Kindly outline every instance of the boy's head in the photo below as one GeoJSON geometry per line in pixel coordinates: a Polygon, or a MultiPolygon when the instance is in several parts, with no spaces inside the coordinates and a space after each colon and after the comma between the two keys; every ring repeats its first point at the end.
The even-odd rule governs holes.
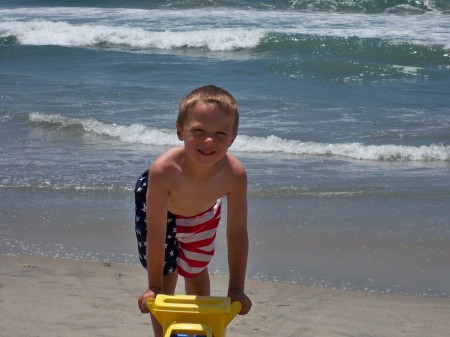
{"type": "Polygon", "coordinates": [[[239,111],[237,103],[231,94],[227,91],[219,87],[212,85],[208,85],[197,88],[182,99],[179,106],[179,112],[177,120],[177,124],[181,127],[183,127],[187,119],[189,112],[197,103],[201,102],[206,104],[210,104],[219,109],[227,114],[234,115],[234,124],[233,131],[237,134],[239,123],[239,111]]]}

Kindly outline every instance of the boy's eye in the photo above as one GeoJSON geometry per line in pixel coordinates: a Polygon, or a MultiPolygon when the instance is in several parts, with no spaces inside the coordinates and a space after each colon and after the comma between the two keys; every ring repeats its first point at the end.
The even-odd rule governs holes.
{"type": "MultiPolygon", "coordinates": [[[[193,128],[192,133],[195,137],[204,137],[207,133],[205,130],[201,129],[194,129],[193,128]]],[[[227,137],[229,135],[225,132],[216,132],[213,137],[219,138],[222,139],[227,137]]]]}
{"type": "Polygon", "coordinates": [[[194,135],[199,136],[205,135],[204,134],[205,132],[203,130],[199,129],[194,129],[193,132],[194,135]]]}

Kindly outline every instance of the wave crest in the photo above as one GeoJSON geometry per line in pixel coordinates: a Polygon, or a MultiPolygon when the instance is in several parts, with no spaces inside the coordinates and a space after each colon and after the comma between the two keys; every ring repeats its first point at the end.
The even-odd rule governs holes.
{"type": "Polygon", "coordinates": [[[333,156],[337,156],[361,160],[392,161],[450,161],[450,146],[431,144],[433,145],[415,147],[389,144],[385,145],[367,145],[359,143],[339,143],[335,144],[312,142],[304,142],[297,140],[288,140],[272,135],[267,137],[253,137],[241,136],[236,139],[236,147],[239,151],[256,152],[280,152],[289,154],[306,155],[333,156]]]}
{"type": "MultiPolygon", "coordinates": [[[[335,156],[358,160],[379,161],[450,161],[450,146],[439,144],[424,145],[419,147],[388,144],[384,145],[367,145],[359,143],[332,143],[305,142],[298,140],[288,140],[272,135],[265,137],[255,137],[239,135],[231,149],[237,152],[260,153],[282,153],[293,155],[335,156]]],[[[92,118],[76,118],[53,114],[32,113],[28,116],[30,121],[38,123],[46,123],[63,127],[80,126],[84,132],[111,137],[127,143],[136,144],[143,144],[159,146],[177,146],[181,145],[173,131],[145,126],[141,124],[122,125],[114,123],[101,122],[92,118]]]]}
{"type": "Polygon", "coordinates": [[[162,146],[174,146],[181,145],[177,138],[173,136],[173,132],[163,129],[158,129],[145,126],[141,124],[122,125],[114,123],[108,123],[99,121],[92,118],[80,118],[68,117],[56,114],[51,114],[33,113],[28,116],[30,121],[38,123],[44,123],[56,125],[63,128],[67,127],[80,126],[84,132],[91,133],[102,136],[108,136],[119,140],[126,143],[143,144],[162,146]]]}
{"type": "Polygon", "coordinates": [[[203,30],[175,31],[149,31],[139,27],[118,27],[102,25],[93,25],[89,24],[75,25],[66,22],[38,21],[23,22],[15,21],[16,22],[0,23],[0,34],[5,41],[15,41],[21,44],[34,45],[51,45],[85,47],[123,45],[133,48],[146,49],[173,49],[186,47],[191,48],[204,48],[214,51],[222,51],[253,48],[257,46],[265,34],[262,29],[222,28],[203,30]]]}
{"type": "Polygon", "coordinates": [[[362,39],[380,39],[399,44],[403,43],[427,46],[438,45],[448,49],[450,45],[448,34],[448,16],[439,12],[431,11],[418,15],[406,15],[382,13],[369,15],[362,13],[336,13],[283,10],[278,11],[230,8],[218,8],[188,9],[183,11],[158,9],[149,10],[84,8],[27,8],[8,10],[0,10],[0,16],[4,15],[4,19],[0,24],[0,42],[9,43],[16,41],[21,44],[42,45],[54,45],[78,47],[95,46],[123,46],[130,51],[151,49],[166,50],[181,48],[202,48],[213,51],[226,51],[238,49],[253,49],[270,40],[278,40],[276,34],[281,35],[281,41],[286,40],[291,43],[300,36],[321,37],[336,37],[340,38],[355,37],[362,39]]]}

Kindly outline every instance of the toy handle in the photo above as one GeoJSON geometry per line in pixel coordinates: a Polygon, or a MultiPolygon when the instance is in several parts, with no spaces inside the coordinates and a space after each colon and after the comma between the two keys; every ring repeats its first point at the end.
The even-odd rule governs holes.
{"type": "Polygon", "coordinates": [[[149,298],[148,300],[147,298],[146,305],[147,307],[150,311],[151,313],[154,306],[154,304],[156,300],[155,298],[149,298]]]}
{"type": "Polygon", "coordinates": [[[231,310],[230,308],[231,316],[234,318],[242,309],[242,305],[239,301],[235,301],[231,303],[231,310]]]}
{"type": "Polygon", "coordinates": [[[235,316],[239,314],[239,313],[242,309],[242,305],[239,301],[235,301],[231,303],[230,308],[230,314],[229,318],[226,323],[227,326],[231,321],[232,321],[235,316]]]}

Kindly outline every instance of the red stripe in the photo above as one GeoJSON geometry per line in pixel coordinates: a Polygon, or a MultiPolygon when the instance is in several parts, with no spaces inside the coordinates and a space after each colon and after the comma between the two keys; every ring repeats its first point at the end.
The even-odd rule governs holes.
{"type": "Polygon", "coordinates": [[[204,267],[206,267],[209,263],[209,261],[202,261],[192,260],[188,258],[181,252],[180,251],[179,257],[186,261],[189,266],[193,268],[204,267]]]}
{"type": "Polygon", "coordinates": [[[220,221],[220,218],[214,218],[202,224],[194,226],[188,226],[178,225],[177,223],[177,233],[183,234],[187,234],[203,232],[217,227],[220,221]]]}
{"type": "Polygon", "coordinates": [[[205,240],[194,242],[190,242],[186,243],[182,242],[178,242],[179,246],[183,249],[190,250],[188,251],[199,253],[204,253],[205,251],[201,249],[208,246],[213,243],[216,237],[216,235],[212,236],[214,237],[205,240]]]}
{"type": "Polygon", "coordinates": [[[191,243],[189,244],[184,244],[180,242],[179,241],[179,246],[181,249],[182,250],[190,251],[191,252],[205,254],[210,255],[209,252],[204,250],[203,248],[208,246],[214,241],[215,237],[213,238],[212,238],[207,241],[206,240],[202,241],[206,244],[191,243]]]}

